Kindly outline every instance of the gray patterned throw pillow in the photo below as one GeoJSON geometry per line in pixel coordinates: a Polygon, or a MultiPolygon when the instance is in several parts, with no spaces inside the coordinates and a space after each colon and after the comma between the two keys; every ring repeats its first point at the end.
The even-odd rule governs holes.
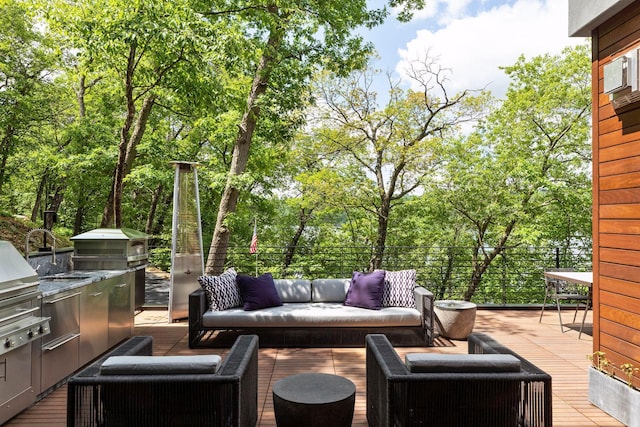
{"type": "Polygon", "coordinates": [[[382,297],[382,307],[401,307],[416,308],[414,293],[414,289],[416,285],[416,270],[404,270],[400,271],[386,271],[385,280],[382,297]]]}
{"type": "Polygon", "coordinates": [[[241,307],[243,304],[236,281],[236,272],[233,268],[229,268],[219,276],[202,276],[197,279],[208,297],[211,310],[216,311],[220,311],[236,307],[241,307]]]}

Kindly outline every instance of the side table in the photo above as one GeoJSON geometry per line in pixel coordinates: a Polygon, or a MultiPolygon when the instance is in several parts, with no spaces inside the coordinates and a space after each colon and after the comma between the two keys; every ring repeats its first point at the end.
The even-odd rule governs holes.
{"type": "Polygon", "coordinates": [[[474,326],[476,314],[476,304],[466,301],[444,300],[434,302],[434,313],[436,317],[436,324],[442,336],[453,339],[466,340],[472,331],[474,326]]]}
{"type": "Polygon", "coordinates": [[[273,398],[276,423],[278,427],[324,427],[328,426],[337,427],[350,427],[353,419],[355,399],[355,385],[349,380],[343,377],[329,374],[315,373],[305,373],[287,377],[276,382],[273,387],[273,398]]]}

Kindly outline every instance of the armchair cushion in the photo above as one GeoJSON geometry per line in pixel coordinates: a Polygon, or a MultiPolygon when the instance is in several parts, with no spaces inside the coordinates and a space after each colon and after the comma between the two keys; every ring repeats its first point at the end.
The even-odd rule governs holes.
{"type": "Polygon", "coordinates": [[[405,363],[410,372],[415,373],[485,373],[508,372],[520,372],[521,368],[520,360],[516,357],[510,354],[447,354],[425,353],[409,353],[405,355],[405,363]]]}
{"type": "Polygon", "coordinates": [[[217,355],[172,356],[144,356],[131,355],[127,356],[112,356],[107,358],[101,365],[100,370],[100,375],[172,375],[195,374],[215,374],[221,361],[221,357],[217,355]]]}

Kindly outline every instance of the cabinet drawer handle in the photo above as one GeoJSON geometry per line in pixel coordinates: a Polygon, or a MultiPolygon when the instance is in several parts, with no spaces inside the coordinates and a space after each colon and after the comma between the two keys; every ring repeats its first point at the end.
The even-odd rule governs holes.
{"type": "Polygon", "coordinates": [[[93,297],[97,297],[101,295],[102,295],[103,292],[94,292],[96,293],[92,293],[89,295],[93,297]]]}
{"type": "Polygon", "coordinates": [[[45,301],[46,304],[54,304],[61,301],[81,295],[81,292],[76,292],[78,293],[75,293],[61,297],[56,299],[50,300],[45,301]]]}
{"type": "Polygon", "coordinates": [[[44,345],[43,350],[48,351],[52,351],[61,346],[67,343],[80,336],[79,332],[78,334],[73,334],[63,341],[51,346],[45,346],[44,345]]]}
{"type": "Polygon", "coordinates": [[[114,286],[117,288],[122,288],[128,286],[128,283],[123,283],[118,285],[114,286]]]}
{"type": "Polygon", "coordinates": [[[12,320],[18,317],[28,314],[33,313],[39,310],[39,307],[23,310],[15,314],[2,318],[0,318],[0,322],[3,323],[6,321],[12,320]]]}

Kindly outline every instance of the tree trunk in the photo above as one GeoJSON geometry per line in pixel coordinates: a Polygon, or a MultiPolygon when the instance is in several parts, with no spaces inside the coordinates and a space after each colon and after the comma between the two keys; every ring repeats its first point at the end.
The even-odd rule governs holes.
{"type": "MultiPolygon", "coordinates": [[[[124,179],[131,170],[134,161],[136,156],[136,148],[143,136],[149,116],[154,104],[156,95],[149,95],[144,100],[140,111],[137,117],[133,131],[128,138],[130,127],[126,121],[121,130],[121,138],[119,148],[118,162],[115,169],[112,187],[104,213],[101,227],[108,227],[114,223],[116,228],[122,228],[122,204],[124,179]]],[[[130,107],[135,114],[135,106],[131,105],[130,107]]]]}
{"type": "Polygon", "coordinates": [[[0,145],[0,194],[2,193],[7,174],[6,173],[6,167],[9,156],[11,152],[12,145],[13,135],[15,131],[14,127],[10,123],[5,127],[4,136],[0,145]]]}
{"type": "MultiPolygon", "coordinates": [[[[215,227],[205,270],[208,275],[218,274],[223,271],[229,242],[230,232],[227,223],[227,217],[235,212],[239,195],[239,190],[235,185],[236,177],[245,172],[248,160],[252,139],[260,114],[260,109],[258,103],[260,96],[264,94],[271,76],[272,69],[277,63],[276,55],[283,39],[284,33],[282,27],[277,27],[271,30],[268,41],[255,74],[251,90],[247,102],[247,108],[243,115],[233,150],[232,160],[225,188],[220,203],[215,227]]],[[[276,7],[270,7],[272,13],[277,13],[276,7]]]]}
{"type": "Polygon", "coordinates": [[[299,243],[301,237],[305,229],[307,223],[310,218],[312,213],[314,209],[307,210],[303,208],[300,210],[299,219],[299,223],[296,231],[287,247],[284,263],[284,270],[286,271],[290,265],[292,261],[299,243]]]}
{"type": "Polygon", "coordinates": [[[154,191],[152,197],[151,204],[147,218],[145,229],[145,233],[150,234],[158,204],[164,188],[163,184],[159,184],[154,191]]]}
{"type": "Polygon", "coordinates": [[[35,200],[31,215],[31,221],[35,223],[37,220],[40,209],[42,202],[43,195],[45,191],[46,184],[48,176],[48,171],[45,170],[45,172],[41,178],[38,188],[36,196],[36,200],[35,200]]]}

